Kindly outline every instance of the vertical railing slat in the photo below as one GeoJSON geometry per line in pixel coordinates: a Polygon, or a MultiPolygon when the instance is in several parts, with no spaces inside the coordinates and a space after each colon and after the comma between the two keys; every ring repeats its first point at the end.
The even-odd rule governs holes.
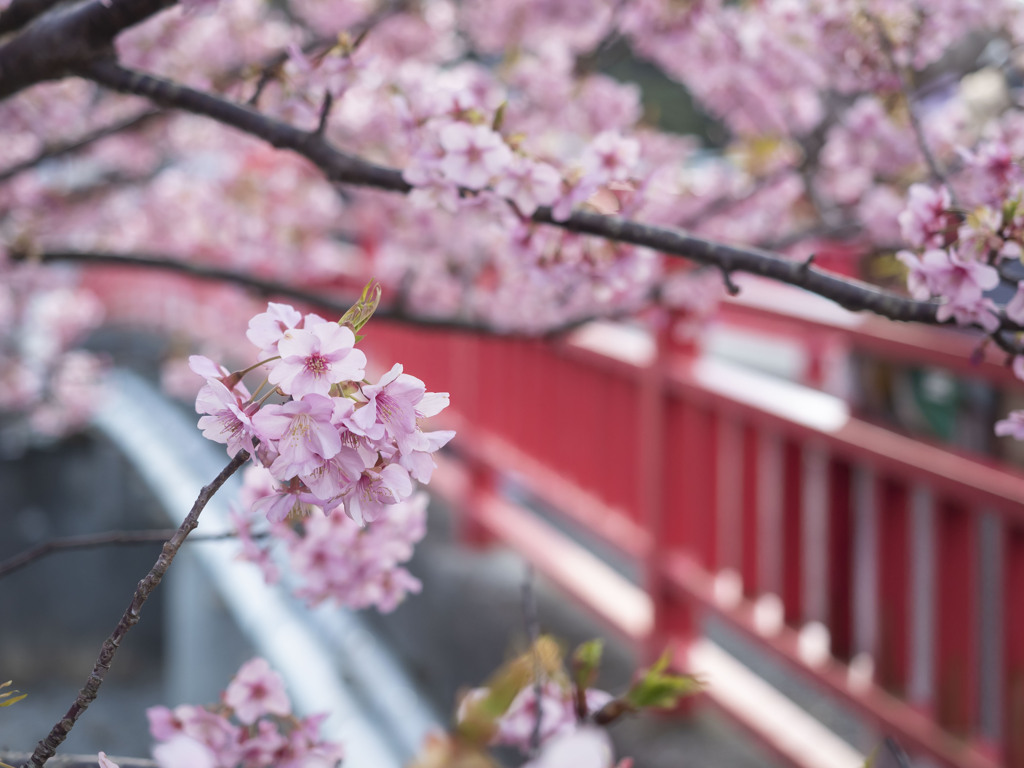
{"type": "Polygon", "coordinates": [[[782,476],[782,499],[780,520],[782,527],[782,550],[780,554],[781,586],[785,621],[793,626],[799,626],[804,620],[803,581],[804,572],[803,549],[803,506],[802,502],[803,480],[803,453],[801,443],[795,439],[786,438],[782,444],[783,471],[782,476]]]}
{"type": "Polygon", "coordinates": [[[910,589],[910,575],[908,571],[909,540],[908,495],[906,486],[891,478],[885,478],[879,485],[879,495],[877,521],[878,579],[878,597],[876,666],[878,683],[895,695],[902,697],[906,689],[908,666],[908,600],[910,589]]]}
{"type": "Polygon", "coordinates": [[[1005,618],[1004,631],[1004,703],[1003,707],[1004,763],[1008,768],[1024,768],[1024,612],[1021,608],[1021,601],[1024,594],[1024,526],[1018,523],[1008,527],[1004,540],[1004,594],[1003,610],[1005,618]]]}
{"type": "Polygon", "coordinates": [[[828,542],[828,624],[832,653],[837,659],[848,661],[852,656],[852,622],[853,567],[852,552],[853,514],[852,493],[852,473],[850,465],[843,458],[833,457],[828,464],[829,519],[828,542]]]}
{"type": "Polygon", "coordinates": [[[908,701],[921,711],[932,713],[935,703],[935,678],[936,598],[935,569],[937,565],[936,556],[935,508],[933,494],[926,486],[915,486],[911,495],[910,575],[911,581],[910,652],[910,666],[907,693],[908,701]]]}
{"type": "Polygon", "coordinates": [[[937,628],[936,643],[937,722],[949,731],[964,736],[971,735],[975,721],[978,685],[976,661],[976,628],[973,623],[977,573],[976,562],[976,525],[968,509],[953,500],[939,500],[936,511],[936,588],[937,628]]]}

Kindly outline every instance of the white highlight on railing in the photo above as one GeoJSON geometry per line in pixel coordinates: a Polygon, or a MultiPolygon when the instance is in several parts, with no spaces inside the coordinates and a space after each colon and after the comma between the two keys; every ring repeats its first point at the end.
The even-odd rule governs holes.
{"type": "Polygon", "coordinates": [[[775,415],[783,419],[825,432],[836,432],[849,421],[849,408],[842,400],[831,395],[747,369],[733,363],[706,357],[696,361],[693,367],[694,376],[702,386],[721,395],[775,415]]]}
{"type": "Polygon", "coordinates": [[[755,630],[766,636],[774,635],[781,631],[784,625],[784,604],[778,595],[770,593],[759,596],[754,604],[752,617],[755,630]]]}
{"type": "Polygon", "coordinates": [[[864,691],[870,688],[874,682],[875,670],[874,658],[872,654],[865,652],[861,652],[856,654],[851,660],[848,667],[847,681],[850,688],[855,691],[864,691]]]}
{"type": "Polygon", "coordinates": [[[809,666],[814,667],[820,666],[829,660],[831,652],[831,641],[829,629],[822,623],[817,621],[811,621],[804,625],[798,633],[797,652],[801,660],[809,666]]]}
{"type": "MultiPolygon", "coordinates": [[[[216,588],[233,618],[257,650],[285,679],[296,710],[303,713],[330,712],[320,731],[324,736],[341,740],[345,744],[347,765],[398,768],[411,756],[405,746],[419,743],[427,731],[441,728],[428,707],[401,678],[389,679],[399,668],[393,663],[374,666],[384,651],[369,655],[364,639],[355,646],[326,642],[297,609],[297,603],[276,588],[267,585],[256,568],[236,561],[234,547],[206,544],[191,551],[211,574],[210,585],[216,588]]],[[[150,385],[132,374],[119,372],[111,377],[111,395],[95,418],[96,425],[119,446],[172,518],[181,520],[201,488],[227,463],[223,450],[202,438],[190,417],[161,397],[150,385]]],[[[208,503],[199,529],[225,530],[229,527],[228,506],[240,485],[235,477],[208,503]]],[[[337,623],[348,624],[359,638],[362,623],[356,616],[336,611],[332,641],[344,640],[337,623]]]]}
{"type": "Polygon", "coordinates": [[[713,584],[713,595],[717,604],[726,609],[730,609],[739,605],[743,597],[743,587],[741,574],[734,569],[723,569],[716,574],[713,584]]]}
{"type": "Polygon", "coordinates": [[[593,321],[583,326],[571,334],[570,340],[573,345],[640,367],[646,367],[652,363],[657,353],[656,344],[650,333],[639,327],[605,321],[593,321]]]}
{"type": "Polygon", "coordinates": [[[689,667],[706,680],[708,694],[716,703],[749,728],[763,737],[799,768],[861,768],[866,760],[864,756],[714,643],[704,638],[693,643],[689,650],[689,667]]]}
{"type": "Polygon", "coordinates": [[[758,333],[748,328],[734,328],[721,323],[711,325],[701,338],[701,349],[707,355],[776,377],[795,382],[804,380],[809,362],[807,351],[800,342],[784,336],[758,333]]]}
{"type": "Polygon", "coordinates": [[[936,541],[934,497],[929,487],[913,486],[910,500],[911,518],[910,541],[910,664],[907,697],[909,702],[920,707],[927,707],[933,704],[935,695],[935,612],[936,608],[935,575],[936,541]]]}

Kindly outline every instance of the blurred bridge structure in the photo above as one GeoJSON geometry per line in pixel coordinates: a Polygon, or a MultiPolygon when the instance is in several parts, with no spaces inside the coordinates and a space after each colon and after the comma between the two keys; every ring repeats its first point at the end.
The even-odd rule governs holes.
{"type": "Polygon", "coordinates": [[[993,456],[992,420],[1019,383],[1000,361],[973,361],[977,339],[946,329],[912,327],[847,312],[813,296],[751,280],[729,301],[702,345],[674,342],[672,317],[662,316],[645,328],[594,322],[556,342],[481,337],[376,326],[364,342],[376,361],[400,360],[435,389],[451,391],[452,410],[443,421],[460,431],[433,487],[457,503],[467,541],[498,540],[514,548],[622,636],[654,656],[671,644],[678,666],[707,678],[707,699],[757,735],[786,761],[799,766],[853,766],[864,757],[782,697],[704,633],[709,618],[729,628],[915,755],[934,764],[971,768],[1024,767],[1024,535],[1024,473],[993,456]],[[881,422],[880,410],[908,411],[905,375],[924,379],[917,409],[945,430],[944,436],[913,434],[913,413],[899,429],[881,422]],[[886,372],[881,394],[863,389],[886,372]],[[606,558],[580,539],[600,539],[606,558]]]}
{"type": "MultiPolygon", "coordinates": [[[[675,317],[661,312],[644,324],[591,323],[556,340],[477,336],[373,321],[362,344],[379,367],[400,361],[433,391],[450,391],[452,406],[436,422],[459,432],[430,486],[455,506],[463,540],[478,547],[497,541],[513,548],[606,626],[650,659],[671,646],[677,666],[704,677],[708,686],[701,699],[721,709],[793,766],[860,766],[872,744],[846,738],[786,697],[777,678],[800,680],[867,726],[875,739],[891,735],[922,765],[1024,768],[1024,612],[1015,603],[1024,592],[1024,478],[1016,448],[992,436],[993,421],[1013,408],[1019,383],[1002,361],[978,352],[977,338],[948,329],[906,326],[850,312],[792,288],[736,278],[741,289],[697,342],[674,339],[675,317]],[[769,661],[751,663],[743,647],[769,661]]],[[[171,302],[178,312],[190,302],[174,291],[123,290],[139,273],[96,270],[91,281],[100,293],[134,303],[171,302]]]]}

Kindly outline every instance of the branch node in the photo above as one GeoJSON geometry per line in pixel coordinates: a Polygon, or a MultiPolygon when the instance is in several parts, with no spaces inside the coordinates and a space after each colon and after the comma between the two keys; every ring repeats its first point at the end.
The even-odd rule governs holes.
{"type": "Polygon", "coordinates": [[[330,111],[333,104],[333,97],[330,91],[326,91],[320,111],[318,125],[314,133],[315,136],[322,137],[325,131],[330,111]]]}
{"type": "Polygon", "coordinates": [[[733,281],[731,270],[723,266],[724,267],[720,267],[724,284],[725,287],[730,296],[737,296],[740,292],[740,287],[733,281]]]}
{"type": "Polygon", "coordinates": [[[805,275],[810,269],[813,265],[816,258],[816,253],[812,253],[800,264],[800,272],[805,275]]]}

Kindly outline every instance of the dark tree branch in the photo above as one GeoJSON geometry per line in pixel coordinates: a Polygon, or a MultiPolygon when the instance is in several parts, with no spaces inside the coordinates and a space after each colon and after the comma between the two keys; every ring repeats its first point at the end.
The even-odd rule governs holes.
{"type": "Polygon", "coordinates": [[[47,160],[53,159],[82,149],[102,139],[120,132],[140,127],[158,116],[164,114],[163,110],[154,109],[143,112],[87,133],[75,140],[46,147],[35,156],[0,171],[0,182],[6,181],[16,175],[32,168],[47,160]]]}
{"type": "MultiPolygon", "coordinates": [[[[255,291],[265,297],[285,297],[341,315],[351,307],[357,297],[355,291],[349,298],[338,298],[227,269],[204,265],[173,258],[134,254],[95,253],[72,251],[50,251],[39,253],[24,253],[16,251],[10,254],[14,261],[50,263],[68,262],[91,266],[111,266],[161,270],[175,272],[199,279],[225,282],[255,291]]],[[[374,313],[374,318],[407,323],[434,330],[459,331],[497,335],[517,335],[510,331],[495,328],[485,323],[466,319],[420,315],[405,309],[399,304],[389,306],[381,305],[374,313]]],[[[597,317],[587,317],[547,331],[544,335],[552,335],[573,329],[597,317]]]]}
{"type": "Polygon", "coordinates": [[[20,29],[58,4],[62,0],[12,0],[11,4],[0,14],[0,35],[4,35],[20,29]]]}
{"type": "MultiPolygon", "coordinates": [[[[136,545],[166,542],[175,533],[175,529],[151,529],[135,531],[114,531],[103,533],[64,537],[50,540],[22,552],[0,563],[0,579],[23,568],[40,559],[58,552],[95,548],[114,545],[136,545]]],[[[215,534],[194,534],[188,539],[189,543],[212,541],[220,541],[237,537],[235,531],[215,534]]],[[[255,534],[253,538],[258,538],[260,534],[255,534]]]]}
{"type": "MultiPolygon", "coordinates": [[[[850,311],[868,311],[893,320],[933,325],[952,324],[938,320],[939,300],[920,301],[858,281],[842,277],[761,249],[726,244],[693,236],[683,230],[646,224],[623,218],[578,210],[565,220],[556,220],[550,208],[544,207],[533,213],[532,220],[569,231],[632,244],[718,268],[726,273],[747,272],[799,287],[829,299],[850,311]]],[[[95,61],[80,69],[80,74],[115,90],[149,97],[158,104],[204,115],[267,141],[274,147],[292,150],[312,162],[332,181],[406,193],[412,189],[398,169],[378,165],[341,151],[314,132],[302,130],[216,96],[163,79],[125,69],[112,60],[95,61]]],[[[1000,311],[1000,329],[1006,332],[1023,330],[1000,311]]]]}
{"type": "Polygon", "coordinates": [[[223,485],[249,458],[249,454],[241,450],[217,476],[212,482],[202,488],[191,510],[177,530],[164,544],[161,552],[151,570],[139,583],[126,610],[110,636],[103,642],[98,658],[90,675],[75,701],[62,719],[55,724],[46,738],[39,742],[31,757],[23,764],[22,768],[41,768],[63,742],[79,718],[95,698],[120,644],[127,633],[139,621],[141,609],[153,591],[158,586],[180,547],[190,533],[196,528],[200,514],[212,497],[223,485]]]}
{"type": "Polygon", "coordinates": [[[175,4],[176,0],[88,0],[70,7],[47,14],[27,27],[11,40],[0,46],[0,100],[36,83],[65,76],[73,69],[96,59],[113,54],[113,40],[122,31],[175,4]]]}

